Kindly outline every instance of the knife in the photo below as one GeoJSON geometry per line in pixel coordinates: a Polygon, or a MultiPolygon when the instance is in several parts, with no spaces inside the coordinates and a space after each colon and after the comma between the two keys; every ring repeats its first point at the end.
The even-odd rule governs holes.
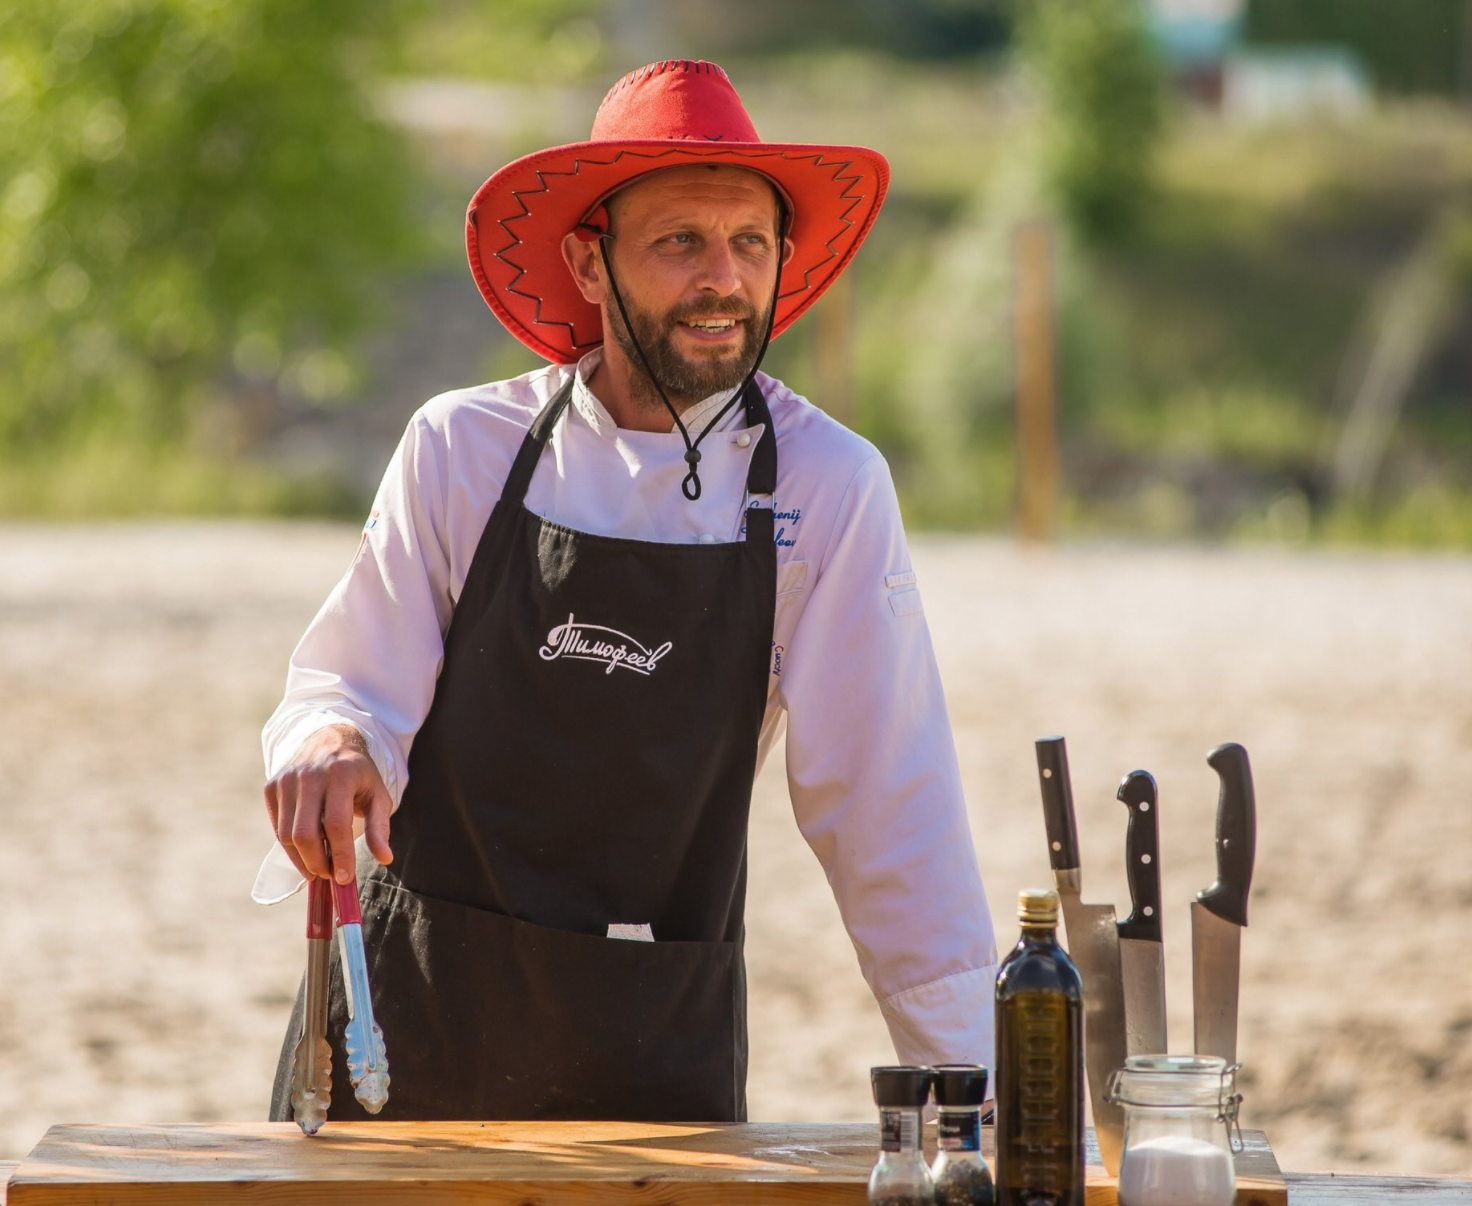
{"type": "Polygon", "coordinates": [[[1196,1053],[1223,1057],[1229,1066],[1235,1064],[1240,968],[1241,931],[1247,924],[1247,903],[1255,859],[1255,797],[1247,752],[1240,744],[1226,743],[1213,749],[1206,759],[1219,776],[1220,788],[1216,822],[1217,879],[1191,904],[1192,926],[1194,1037],[1196,1053]]]}
{"type": "Polygon", "coordinates": [[[369,1114],[377,1114],[388,1101],[389,1074],[382,1033],[375,1021],[363,942],[356,877],[347,884],[334,884],[332,888],[349,1021],[344,1036],[349,1076],[357,1100],[369,1114]]]}
{"type": "Polygon", "coordinates": [[[1127,1055],[1166,1054],[1167,1046],[1158,817],[1158,789],[1154,778],[1144,770],[1134,770],[1122,779],[1116,796],[1130,808],[1126,842],[1126,868],[1132,904],[1131,915],[1117,924],[1124,990],[1127,1055]]]}
{"type": "Polygon", "coordinates": [[[332,932],[332,886],[323,878],[313,877],[308,885],[307,960],[302,1031],[294,1051],[291,1096],[293,1117],[306,1135],[315,1135],[326,1119],[331,1097],[331,1049],[326,1037],[328,1010],[328,973],[330,965],[332,932]]]}
{"type": "Polygon", "coordinates": [[[1081,871],[1075,819],[1064,738],[1050,737],[1035,741],[1051,863],[1065,921],[1069,954],[1082,978],[1086,1067],[1097,1139],[1102,1159],[1110,1174],[1118,1174],[1123,1120],[1122,1107],[1107,1100],[1111,1074],[1125,1064],[1126,1053],[1123,991],[1118,932],[1113,905],[1084,905],[1081,901],[1081,871]]]}

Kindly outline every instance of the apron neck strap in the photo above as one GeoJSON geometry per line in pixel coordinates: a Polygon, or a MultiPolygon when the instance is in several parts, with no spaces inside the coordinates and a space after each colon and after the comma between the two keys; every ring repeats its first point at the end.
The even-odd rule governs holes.
{"type": "Polygon", "coordinates": [[[763,431],[750,461],[746,487],[749,494],[775,495],[777,480],[777,454],[775,430],[765,398],[753,377],[744,385],[743,398],[747,426],[763,425],[763,431]]]}
{"type": "MultiPolygon", "coordinates": [[[[512,506],[522,505],[538,460],[571,398],[576,373],[552,396],[533,422],[519,449],[503,488],[502,497],[512,506]]],[[[775,432],[766,400],[754,378],[746,383],[742,396],[747,426],[762,425],[763,431],[750,461],[746,485],[747,493],[772,495],[776,492],[777,456],[775,432]]]]}
{"type": "Polygon", "coordinates": [[[551,434],[571,398],[576,375],[576,369],[568,381],[552,396],[533,422],[519,449],[503,488],[502,498],[513,507],[522,505],[539,457],[550,439],[551,434]]]}

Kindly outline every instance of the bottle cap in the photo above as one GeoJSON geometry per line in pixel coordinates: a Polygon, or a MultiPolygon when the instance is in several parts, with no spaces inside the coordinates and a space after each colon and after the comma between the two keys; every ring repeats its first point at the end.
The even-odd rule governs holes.
{"type": "Polygon", "coordinates": [[[1054,889],[1027,889],[1019,892],[1018,909],[1018,920],[1025,925],[1057,925],[1059,912],[1059,896],[1054,889]]]}
{"type": "Polygon", "coordinates": [[[934,1086],[936,1105],[947,1107],[979,1107],[985,1099],[989,1073],[984,1065],[936,1065],[934,1086]]]}
{"type": "Polygon", "coordinates": [[[924,1066],[887,1066],[871,1068],[871,1082],[876,1105],[887,1108],[921,1108],[927,1104],[935,1074],[932,1068],[924,1066]]]}

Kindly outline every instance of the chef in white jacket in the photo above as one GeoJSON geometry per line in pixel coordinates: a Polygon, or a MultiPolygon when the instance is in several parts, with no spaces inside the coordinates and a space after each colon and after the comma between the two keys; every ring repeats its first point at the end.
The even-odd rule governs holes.
{"type": "MultiPolygon", "coordinates": [[[[879,210],[889,169],[865,148],[761,143],[726,75],[712,64],[674,59],[629,73],[604,99],[590,141],[536,153],[503,168],[474,197],[466,226],[472,271],[497,317],[552,363],[523,377],[439,395],[415,413],[382,481],[355,558],[292,654],[285,696],[263,731],[273,848],[255,884],[257,900],[280,900],[310,875],[352,878],[354,818],[364,832],[362,906],[375,1003],[395,1068],[387,1118],[744,1119],[746,1044],[743,914],[751,780],[783,732],[795,820],[822,865],[901,1062],[990,1062],[996,949],[964,807],[945,702],[889,471],[879,451],[757,366],[768,341],[798,317],[846,266],[879,210]]],[[[277,1078],[272,1117],[284,1119],[299,1000],[277,1078]]],[[[337,1087],[331,1117],[357,1117],[351,1090],[337,1087]]]]}

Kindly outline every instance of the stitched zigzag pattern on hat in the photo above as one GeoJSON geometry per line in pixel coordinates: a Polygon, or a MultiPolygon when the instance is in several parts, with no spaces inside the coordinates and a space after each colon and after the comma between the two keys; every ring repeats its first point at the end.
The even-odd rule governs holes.
{"type": "MultiPolygon", "coordinates": [[[[511,195],[523,212],[497,221],[511,241],[492,255],[517,273],[506,286],[507,292],[534,302],[533,322],[539,325],[564,327],[567,331],[570,345],[579,350],[597,346],[601,339],[578,343],[572,324],[561,320],[544,320],[541,316],[542,298],[516,287],[528,270],[506,255],[523,242],[509,224],[531,216],[531,211],[523,198],[549,192],[547,177],[572,177],[578,175],[583,165],[610,166],[629,156],[653,160],[672,155],[694,155],[678,147],[656,152],[622,151],[610,159],[575,159],[572,172],[545,172],[536,168],[539,189],[512,190],[511,195]]],[[[838,199],[850,202],[839,218],[850,230],[854,223],[849,215],[865,198],[863,193],[854,193],[853,186],[862,182],[861,174],[842,175],[852,164],[852,159],[827,164],[821,154],[794,156],[784,152],[734,152],[744,158],[757,159],[777,157],[790,161],[812,161],[815,168],[832,168],[831,181],[845,185],[838,199]]],[[[801,285],[783,292],[780,301],[811,290],[811,276],[831,263],[840,254],[834,245],[849,232],[846,228],[825,242],[828,258],[803,271],[801,285]]],[[[799,316],[800,310],[788,322],[799,316]]]]}

